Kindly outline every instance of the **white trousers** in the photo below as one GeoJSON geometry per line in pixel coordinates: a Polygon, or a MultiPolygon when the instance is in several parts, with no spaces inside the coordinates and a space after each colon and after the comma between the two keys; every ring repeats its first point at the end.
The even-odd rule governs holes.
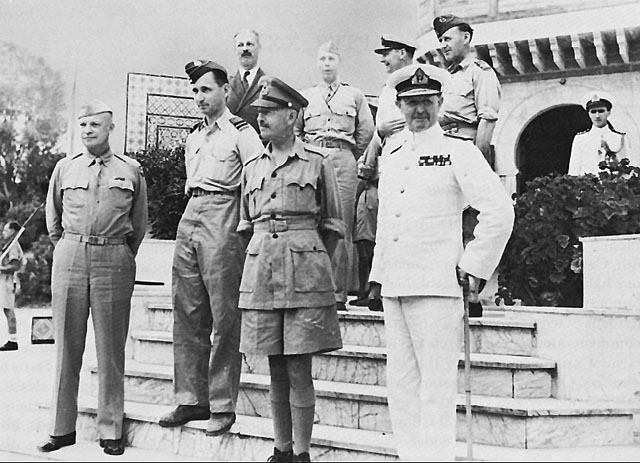
{"type": "Polygon", "coordinates": [[[461,351],[461,336],[463,309],[462,298],[415,296],[383,298],[387,351],[387,382],[389,409],[393,431],[400,459],[404,461],[455,461],[457,372],[458,359],[461,351]]]}

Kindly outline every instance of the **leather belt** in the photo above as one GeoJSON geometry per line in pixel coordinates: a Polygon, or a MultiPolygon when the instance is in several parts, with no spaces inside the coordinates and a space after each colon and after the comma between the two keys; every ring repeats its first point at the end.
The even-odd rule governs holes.
{"type": "Polygon", "coordinates": [[[477,125],[471,124],[467,124],[460,122],[448,122],[444,124],[443,123],[442,128],[444,132],[457,138],[468,140],[475,141],[476,136],[477,132],[477,125]]]}
{"type": "Polygon", "coordinates": [[[316,230],[318,226],[318,222],[315,218],[297,217],[287,217],[289,218],[261,219],[254,223],[254,231],[271,232],[269,233],[283,232],[289,230],[316,230]]]}
{"type": "Polygon", "coordinates": [[[333,148],[349,150],[353,149],[353,144],[344,140],[332,139],[322,139],[318,140],[311,141],[311,144],[320,147],[329,148],[333,148]]]}
{"type": "Polygon", "coordinates": [[[68,232],[64,231],[61,238],[68,239],[74,241],[81,242],[85,242],[90,245],[120,245],[125,244],[126,241],[124,237],[106,237],[83,235],[68,232]]]}
{"type": "Polygon", "coordinates": [[[199,188],[192,188],[189,192],[190,197],[197,197],[211,195],[218,195],[235,196],[239,190],[229,191],[223,191],[219,190],[215,191],[206,190],[199,188]]]}

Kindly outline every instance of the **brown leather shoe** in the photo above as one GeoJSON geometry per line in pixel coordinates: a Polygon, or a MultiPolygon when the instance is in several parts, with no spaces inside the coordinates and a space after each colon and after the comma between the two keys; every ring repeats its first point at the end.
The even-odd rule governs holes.
{"type": "Polygon", "coordinates": [[[123,439],[100,439],[99,444],[104,450],[104,453],[110,455],[122,455],[125,450],[125,445],[123,439]]]}
{"type": "Polygon", "coordinates": [[[229,413],[212,413],[206,428],[205,434],[208,436],[218,436],[223,434],[230,430],[230,429],[236,420],[236,415],[233,411],[229,413]]]}
{"type": "Polygon", "coordinates": [[[41,452],[51,452],[59,449],[66,446],[74,445],[76,442],[76,432],[74,432],[60,436],[50,436],[47,441],[37,446],[38,450],[41,452]]]}
{"type": "Polygon", "coordinates": [[[210,414],[208,406],[179,405],[175,410],[160,418],[159,423],[160,427],[175,427],[183,425],[192,420],[209,420],[210,414]]]}

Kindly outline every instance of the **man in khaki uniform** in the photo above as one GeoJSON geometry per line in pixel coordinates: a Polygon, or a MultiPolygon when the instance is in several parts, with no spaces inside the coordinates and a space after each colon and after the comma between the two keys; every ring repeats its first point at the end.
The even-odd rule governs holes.
{"type": "Polygon", "coordinates": [[[231,114],[224,101],[230,90],[226,71],[222,66],[211,61],[199,60],[187,63],[185,69],[191,81],[194,98],[204,117],[187,138],[185,154],[186,180],[185,190],[190,198],[178,227],[172,274],[172,291],[174,311],[173,343],[174,353],[174,387],[178,408],[160,419],[159,424],[164,427],[176,427],[193,420],[207,420],[206,435],[217,436],[228,431],[236,420],[235,410],[238,392],[242,357],[239,351],[241,317],[238,308],[238,294],[244,258],[244,248],[236,232],[239,216],[240,183],[243,165],[262,151],[263,146],[256,131],[244,120],[231,114]]]}
{"type": "Polygon", "coordinates": [[[111,108],[101,101],[93,101],[80,109],[78,117],[84,149],[83,153],[60,160],[52,173],[46,203],[47,228],[54,247],[52,277],[52,306],[57,356],[52,405],[53,427],[50,439],[38,447],[40,451],[49,452],[75,443],[79,378],[87,330],[87,320],[91,310],[95,334],[99,382],[97,422],[101,445],[105,453],[114,455],[123,454],[122,428],[124,409],[124,369],[125,347],[136,268],[135,257],[147,228],[147,200],[146,183],[139,164],[129,157],[113,153],[109,145],[109,137],[114,127],[111,108]]]}
{"type": "Polygon", "coordinates": [[[340,81],[338,72],[341,56],[337,46],[330,41],[320,46],[318,52],[318,64],[323,82],[301,92],[310,103],[303,109],[296,125],[296,135],[305,141],[319,147],[327,153],[335,168],[346,231],[345,235],[334,255],[335,265],[336,302],[339,310],[344,310],[351,279],[354,253],[352,238],[355,210],[355,199],[357,183],[357,168],[356,161],[363,153],[372,137],[374,128],[372,115],[364,95],[360,90],[340,81]]]}

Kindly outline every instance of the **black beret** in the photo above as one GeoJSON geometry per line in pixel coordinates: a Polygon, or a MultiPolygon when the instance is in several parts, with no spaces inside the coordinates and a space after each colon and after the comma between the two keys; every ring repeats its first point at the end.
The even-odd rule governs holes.
{"type": "Polygon", "coordinates": [[[296,90],[281,80],[276,77],[270,76],[263,76],[259,82],[261,89],[260,97],[250,105],[258,107],[266,107],[289,108],[299,110],[308,105],[308,100],[296,90]]]}
{"type": "Polygon", "coordinates": [[[206,60],[196,60],[191,62],[190,62],[185,65],[185,70],[190,79],[191,83],[194,83],[207,72],[213,72],[218,74],[218,76],[222,76],[225,82],[228,82],[228,76],[225,68],[221,65],[212,61],[206,60]]]}
{"type": "Polygon", "coordinates": [[[451,14],[449,14],[436,17],[433,21],[433,28],[438,38],[445,32],[450,29],[457,26],[462,26],[462,30],[464,30],[472,33],[474,31],[471,27],[468,22],[461,18],[451,14]]]}

